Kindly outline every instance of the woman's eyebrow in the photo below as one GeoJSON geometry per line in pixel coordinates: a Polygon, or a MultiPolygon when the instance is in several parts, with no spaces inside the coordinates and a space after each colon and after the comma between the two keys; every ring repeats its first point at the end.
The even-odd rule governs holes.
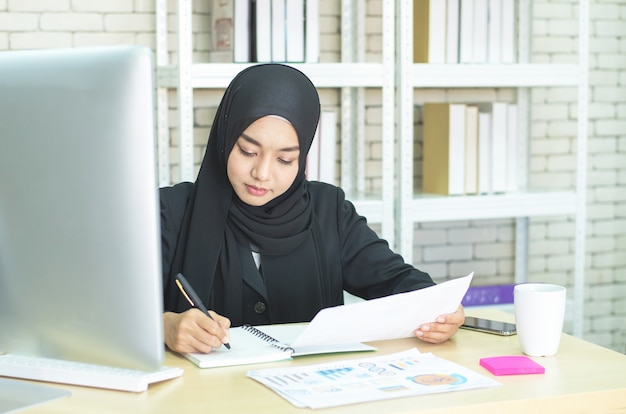
{"type": "MultiPolygon", "coordinates": [[[[250,143],[259,147],[262,147],[261,143],[248,135],[241,133],[241,138],[250,143]]],[[[299,145],[294,145],[296,146],[286,147],[279,150],[280,151],[291,152],[295,151],[299,151],[299,145]]]]}

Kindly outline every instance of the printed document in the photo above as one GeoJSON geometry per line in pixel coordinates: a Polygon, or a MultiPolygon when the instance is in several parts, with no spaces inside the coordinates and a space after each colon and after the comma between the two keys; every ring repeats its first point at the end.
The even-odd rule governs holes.
{"type": "Polygon", "coordinates": [[[366,342],[410,337],[414,336],[413,331],[423,323],[434,322],[438,316],[455,312],[460,304],[470,285],[473,276],[472,272],[466,276],[447,281],[427,288],[347,305],[323,309],[315,316],[306,329],[292,344],[294,348],[301,346],[326,345],[350,342],[366,342]]]}
{"type": "Polygon", "coordinates": [[[403,397],[465,390],[486,387],[498,386],[500,383],[462,366],[429,353],[421,353],[415,348],[406,351],[372,358],[337,361],[319,364],[266,369],[249,371],[247,376],[265,385],[297,407],[322,408],[403,397]]]}

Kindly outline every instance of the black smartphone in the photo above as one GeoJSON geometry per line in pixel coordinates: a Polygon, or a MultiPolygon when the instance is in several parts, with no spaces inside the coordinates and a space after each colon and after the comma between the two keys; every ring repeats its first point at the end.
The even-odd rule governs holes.
{"type": "Polygon", "coordinates": [[[505,336],[508,336],[516,334],[516,326],[514,323],[510,323],[468,316],[465,321],[461,328],[494,334],[505,336]]]}

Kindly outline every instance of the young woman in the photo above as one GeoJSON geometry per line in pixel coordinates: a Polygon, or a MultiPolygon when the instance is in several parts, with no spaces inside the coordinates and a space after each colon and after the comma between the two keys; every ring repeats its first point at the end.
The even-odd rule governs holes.
{"type": "MultiPolygon", "coordinates": [[[[430,276],[405,263],[401,257],[390,250],[386,241],[378,238],[337,186],[305,180],[306,157],[312,142],[320,113],[319,95],[311,81],[298,70],[282,64],[263,64],[247,68],[237,75],[226,90],[217,111],[202,164],[195,183],[184,183],[161,189],[161,199],[165,342],[170,349],[180,352],[208,352],[228,342],[228,328],[246,323],[254,325],[309,321],[321,308],[343,304],[343,289],[366,300],[434,285],[430,276]],[[188,280],[207,306],[213,319],[191,308],[173,281],[179,272],[188,280]]],[[[416,327],[415,335],[426,341],[436,343],[445,341],[455,333],[464,320],[463,308],[459,308],[455,313],[438,317],[436,321],[416,327]]]]}

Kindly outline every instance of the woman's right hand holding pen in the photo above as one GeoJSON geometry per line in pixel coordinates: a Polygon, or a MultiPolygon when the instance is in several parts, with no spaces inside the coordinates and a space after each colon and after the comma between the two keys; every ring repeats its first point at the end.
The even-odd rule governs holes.
{"type": "Polygon", "coordinates": [[[208,353],[217,348],[229,342],[229,337],[228,333],[231,323],[229,319],[218,314],[212,311],[209,311],[211,318],[198,309],[192,308],[182,313],[166,312],[163,315],[164,331],[164,337],[165,343],[169,349],[176,352],[185,353],[193,352],[208,353]]]}

